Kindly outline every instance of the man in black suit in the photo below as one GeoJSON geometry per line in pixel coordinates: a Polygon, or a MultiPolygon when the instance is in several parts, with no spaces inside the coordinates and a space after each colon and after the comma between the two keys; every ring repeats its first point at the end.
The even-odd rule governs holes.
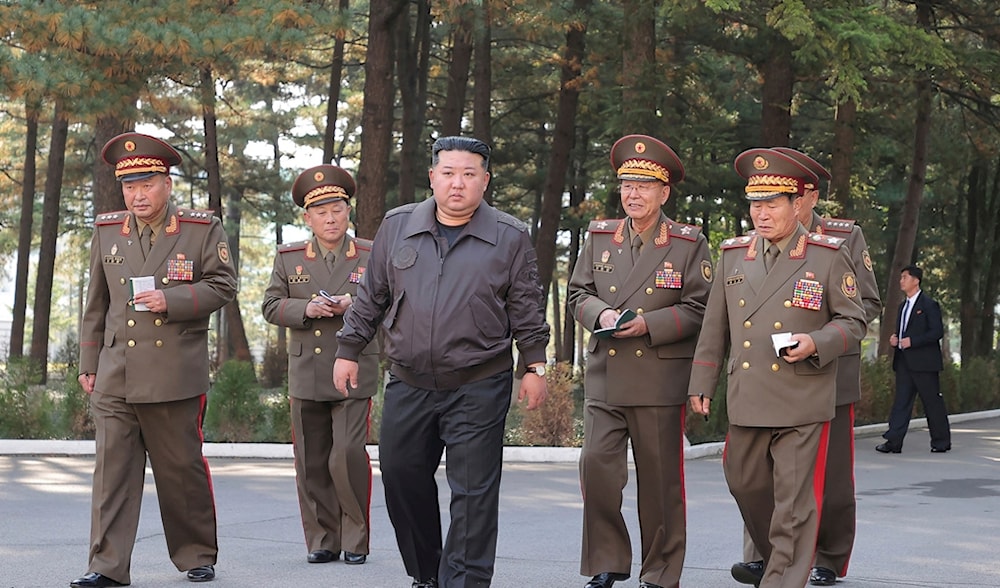
{"type": "Polygon", "coordinates": [[[939,375],[943,367],[940,342],[944,332],[939,304],[920,290],[922,269],[910,264],[901,270],[900,287],[907,297],[897,314],[896,331],[890,338],[890,344],[894,347],[893,368],[896,373],[895,399],[890,414],[888,431],[882,435],[886,441],[875,448],[882,453],[900,453],[908,427],[915,397],[919,394],[926,416],[931,438],[931,451],[940,453],[951,450],[950,430],[946,408],[940,390],[939,375]]]}

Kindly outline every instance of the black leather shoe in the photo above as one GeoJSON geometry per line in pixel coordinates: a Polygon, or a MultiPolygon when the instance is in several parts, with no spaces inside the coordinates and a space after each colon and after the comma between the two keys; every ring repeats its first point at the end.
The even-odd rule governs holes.
{"type": "Polygon", "coordinates": [[[310,552],[307,557],[308,563],[326,563],[338,560],[340,556],[339,552],[334,553],[334,552],[328,550],[322,549],[310,552]]]}
{"type": "Polygon", "coordinates": [[[344,560],[346,564],[356,565],[365,564],[367,556],[364,554],[355,553],[346,551],[344,553],[344,560]]]}
{"type": "Polygon", "coordinates": [[[101,588],[127,586],[128,584],[119,582],[113,579],[96,572],[91,572],[71,582],[69,586],[76,588],[101,588]]]}
{"type": "Polygon", "coordinates": [[[192,582],[206,582],[214,580],[216,574],[213,565],[202,565],[204,566],[199,566],[187,571],[187,579],[192,582]]]}
{"type": "Polygon", "coordinates": [[[875,447],[877,452],[884,453],[893,453],[897,454],[901,453],[901,448],[890,444],[889,442],[885,442],[875,447]]]}
{"type": "Polygon", "coordinates": [[[414,580],[411,588],[438,588],[438,584],[436,578],[431,578],[424,581],[420,581],[414,580]]]}
{"type": "Polygon", "coordinates": [[[663,588],[661,586],[644,581],[640,581],[639,586],[639,588],[663,588]]]}
{"type": "Polygon", "coordinates": [[[931,450],[932,453],[944,453],[950,451],[951,447],[950,446],[942,448],[938,447],[932,447],[931,450]]]}
{"type": "Polygon", "coordinates": [[[755,586],[759,586],[764,574],[764,564],[763,560],[758,560],[749,562],[738,562],[731,567],[731,573],[733,578],[738,582],[744,584],[749,584],[755,586]]]}
{"type": "Polygon", "coordinates": [[[811,585],[818,586],[832,586],[836,584],[837,575],[834,571],[824,567],[817,566],[812,568],[809,580],[811,585]]]}
{"type": "Polygon", "coordinates": [[[610,572],[605,572],[594,576],[585,586],[585,588],[611,588],[616,581],[622,581],[627,580],[630,576],[630,574],[610,572]]]}

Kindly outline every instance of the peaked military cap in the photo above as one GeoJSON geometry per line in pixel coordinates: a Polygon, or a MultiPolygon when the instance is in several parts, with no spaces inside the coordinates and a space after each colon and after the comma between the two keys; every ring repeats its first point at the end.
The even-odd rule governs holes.
{"type": "Polygon", "coordinates": [[[791,157],[814,173],[817,177],[822,179],[831,180],[832,176],[828,170],[811,157],[795,149],[784,147],[774,147],[773,150],[791,157]]]}
{"type": "Polygon", "coordinates": [[[339,199],[349,203],[356,190],[356,184],[351,174],[342,168],[329,164],[324,164],[307,169],[300,174],[292,185],[292,196],[295,203],[299,206],[305,208],[334,201],[339,199]]]}
{"type": "Polygon", "coordinates": [[[611,164],[619,180],[646,181],[658,180],[668,184],[682,181],[685,174],[684,167],[675,152],[663,142],[646,135],[628,135],[618,140],[611,149],[611,164]]]}
{"type": "Polygon", "coordinates": [[[108,141],[102,149],[101,156],[105,162],[115,167],[115,176],[120,181],[133,181],[143,179],[158,173],[168,175],[170,167],[181,164],[181,156],[174,148],[164,141],[148,135],[134,132],[128,132],[119,135],[108,141]]]}
{"type": "Polygon", "coordinates": [[[738,174],[748,181],[745,189],[746,199],[752,201],[766,201],[782,195],[803,195],[806,190],[816,189],[818,182],[816,174],[790,156],[772,149],[754,148],[745,151],[736,157],[734,165],[738,174]]]}

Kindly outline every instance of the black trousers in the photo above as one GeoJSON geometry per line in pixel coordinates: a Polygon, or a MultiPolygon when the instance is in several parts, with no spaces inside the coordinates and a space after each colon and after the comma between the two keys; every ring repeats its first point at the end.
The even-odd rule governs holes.
{"type": "Polygon", "coordinates": [[[918,394],[924,407],[931,440],[931,447],[939,449],[951,449],[950,428],[946,408],[940,391],[939,372],[935,371],[921,372],[910,371],[905,365],[897,365],[894,402],[889,417],[888,430],[883,436],[889,444],[901,449],[909,424],[915,399],[918,394]]]}
{"type": "Polygon", "coordinates": [[[441,588],[488,587],[492,579],[497,541],[499,496],[501,476],[505,418],[511,402],[513,378],[511,370],[449,390],[427,390],[414,387],[392,376],[386,387],[380,435],[380,462],[388,512],[407,573],[420,582],[436,577],[441,588]],[[449,529],[442,549],[441,517],[435,473],[446,448],[446,474],[451,492],[449,529]]]}

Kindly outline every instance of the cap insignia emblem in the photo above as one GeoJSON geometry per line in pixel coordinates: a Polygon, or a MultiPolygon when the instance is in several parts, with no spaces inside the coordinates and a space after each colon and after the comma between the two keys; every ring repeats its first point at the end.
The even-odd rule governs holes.
{"type": "Polygon", "coordinates": [[[323,180],[325,177],[324,173],[320,171],[319,171],[314,174],[314,180],[318,182],[323,180]]]}
{"type": "Polygon", "coordinates": [[[644,143],[640,141],[636,143],[635,148],[635,152],[639,154],[641,154],[645,152],[646,151],[646,147],[644,143]]]}
{"type": "Polygon", "coordinates": [[[124,149],[129,152],[131,152],[135,151],[136,147],[136,145],[133,141],[129,140],[124,143],[124,149]]]}
{"type": "Polygon", "coordinates": [[[753,165],[755,169],[759,170],[763,170],[768,168],[769,162],[762,156],[757,156],[753,161],[753,165]]]}

